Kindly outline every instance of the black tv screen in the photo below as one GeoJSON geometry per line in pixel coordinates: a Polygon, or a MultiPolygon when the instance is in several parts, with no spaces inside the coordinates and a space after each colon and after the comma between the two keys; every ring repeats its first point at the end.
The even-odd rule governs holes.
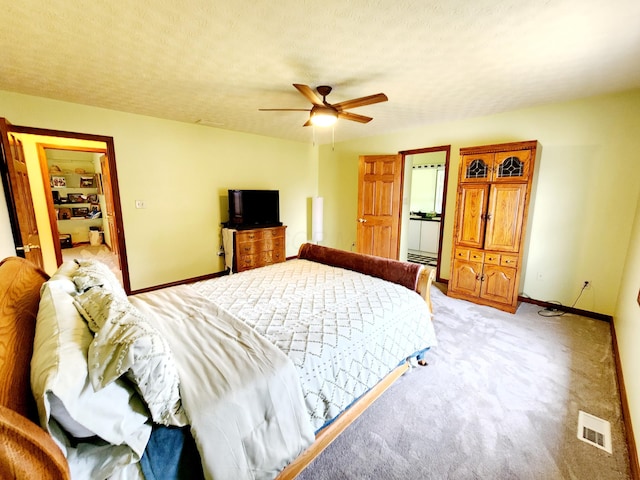
{"type": "Polygon", "coordinates": [[[279,215],[279,190],[228,190],[229,210],[229,221],[228,225],[230,228],[245,229],[258,227],[281,226],[279,215]]]}

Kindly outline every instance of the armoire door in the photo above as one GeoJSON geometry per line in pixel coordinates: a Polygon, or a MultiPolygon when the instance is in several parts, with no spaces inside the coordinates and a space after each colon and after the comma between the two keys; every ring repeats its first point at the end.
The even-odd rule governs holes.
{"type": "Polygon", "coordinates": [[[516,269],[507,267],[485,264],[483,270],[482,277],[482,285],[480,295],[481,298],[500,303],[508,303],[512,302],[513,297],[516,287],[515,283],[516,275],[516,269]]]}
{"type": "Polygon", "coordinates": [[[482,270],[483,266],[482,262],[474,262],[457,259],[453,261],[453,267],[448,287],[451,292],[477,297],[480,295],[482,270]]]}
{"type": "Polygon", "coordinates": [[[457,245],[475,248],[483,248],[485,233],[485,216],[488,202],[489,184],[472,184],[461,184],[459,188],[458,198],[457,225],[456,239],[457,245]]]}
{"type": "Polygon", "coordinates": [[[493,184],[490,190],[488,207],[486,213],[486,225],[484,249],[489,250],[508,252],[518,252],[522,230],[527,188],[527,184],[493,184]]]}

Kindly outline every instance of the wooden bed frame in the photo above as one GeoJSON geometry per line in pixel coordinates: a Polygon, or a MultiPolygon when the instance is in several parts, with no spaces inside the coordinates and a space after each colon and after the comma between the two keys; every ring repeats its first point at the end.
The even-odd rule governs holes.
{"type": "Polygon", "coordinates": [[[40,287],[49,278],[47,274],[28,261],[17,257],[11,257],[0,262],[0,430],[3,440],[0,444],[0,478],[59,480],[71,478],[65,456],[48,433],[37,424],[38,418],[30,387],[30,363],[33,350],[33,342],[35,331],[35,322],[40,300],[40,287]]]}
{"type": "MultiPolygon", "coordinates": [[[[0,434],[2,438],[0,445],[0,478],[59,480],[70,480],[70,473],[66,458],[47,432],[38,425],[38,416],[30,387],[30,365],[41,286],[50,276],[23,258],[11,257],[0,262],[0,434]]],[[[317,434],[315,442],[279,474],[278,480],[293,479],[398,378],[410,367],[406,362],[382,380],[328,426],[317,434]]],[[[423,296],[431,311],[430,287],[435,277],[433,269],[420,268],[415,278],[415,290],[423,296]]]]}

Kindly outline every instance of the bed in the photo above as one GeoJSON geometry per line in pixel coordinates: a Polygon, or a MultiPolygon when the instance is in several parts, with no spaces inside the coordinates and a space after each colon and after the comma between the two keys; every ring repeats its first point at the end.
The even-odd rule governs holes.
{"type": "Polygon", "coordinates": [[[103,265],[90,262],[66,262],[51,278],[20,258],[5,259],[0,267],[0,427],[8,441],[0,453],[0,472],[3,478],[145,478],[153,478],[153,468],[179,473],[178,465],[155,465],[152,460],[169,456],[165,448],[178,438],[183,452],[195,452],[204,478],[294,478],[309,462],[415,361],[422,363],[425,352],[436,343],[431,318],[430,289],[434,271],[423,267],[304,243],[296,259],[238,274],[167,288],[127,297],[103,265]],[[153,453],[152,445],[160,445],[160,453],[153,453]]]}

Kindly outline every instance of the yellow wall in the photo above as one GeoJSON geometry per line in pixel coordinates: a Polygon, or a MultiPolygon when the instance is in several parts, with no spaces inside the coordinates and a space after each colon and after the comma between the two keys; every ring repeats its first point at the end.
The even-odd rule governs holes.
{"type": "Polygon", "coordinates": [[[444,230],[441,275],[448,279],[459,152],[460,147],[525,140],[539,140],[542,146],[538,182],[530,210],[531,220],[530,240],[521,293],[543,301],[558,301],[566,305],[573,305],[585,280],[592,281],[592,288],[584,292],[576,304],[576,308],[610,315],[614,313],[637,201],[640,194],[640,136],[640,90],[631,92],[514,111],[492,116],[428,126],[387,135],[361,139],[320,147],[319,194],[325,198],[325,244],[349,250],[356,238],[358,155],[392,153],[405,150],[451,144],[452,150],[444,230]]]}
{"type": "MultiPolygon", "coordinates": [[[[114,138],[117,169],[132,290],[203,275],[223,270],[223,258],[216,256],[220,245],[221,222],[227,219],[226,197],[228,188],[280,189],[281,219],[287,226],[287,256],[295,255],[301,243],[307,241],[307,199],[317,194],[317,152],[312,145],[182,123],[0,91],[0,115],[17,125],[109,136],[114,138]],[[146,209],[135,209],[135,200],[145,200],[146,209]]],[[[10,251],[13,247],[3,238],[0,252],[10,251]]]]}
{"type": "MultiPolygon", "coordinates": [[[[634,435],[637,444],[640,439],[640,377],[637,373],[637,367],[640,363],[640,350],[638,346],[640,339],[640,306],[638,302],[640,286],[640,198],[637,204],[634,224],[629,246],[617,307],[614,317],[616,334],[626,390],[628,404],[631,411],[631,417],[634,435]]],[[[636,155],[635,161],[639,161],[636,155]]]]}

